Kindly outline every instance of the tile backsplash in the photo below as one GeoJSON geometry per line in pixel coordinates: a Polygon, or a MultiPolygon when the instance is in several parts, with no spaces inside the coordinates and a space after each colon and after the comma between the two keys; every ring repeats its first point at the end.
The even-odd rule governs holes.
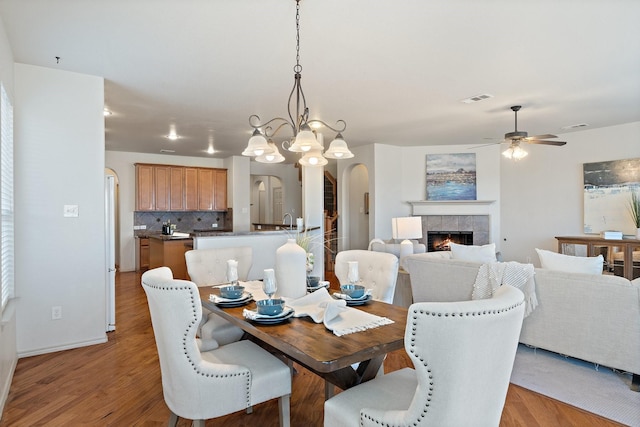
{"type": "Polygon", "coordinates": [[[168,221],[172,224],[176,224],[176,231],[183,232],[191,232],[198,229],[213,229],[213,224],[217,224],[218,229],[232,230],[232,225],[231,221],[232,215],[231,208],[226,212],[189,211],[179,212],[175,211],[171,212],[160,211],[150,212],[134,212],[134,225],[139,226],[143,225],[147,228],[143,230],[134,230],[135,235],[154,233],[161,233],[162,229],[162,224],[168,221]]]}

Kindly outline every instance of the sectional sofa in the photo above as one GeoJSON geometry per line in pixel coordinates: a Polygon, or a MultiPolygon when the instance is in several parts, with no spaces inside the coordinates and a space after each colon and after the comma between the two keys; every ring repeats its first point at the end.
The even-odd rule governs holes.
{"type": "MultiPolygon", "coordinates": [[[[640,278],[630,281],[622,277],[612,275],[573,273],[537,268],[534,275],[538,305],[524,321],[520,337],[521,343],[628,372],[633,374],[632,390],[640,391],[640,278]]],[[[401,265],[410,275],[413,301],[451,301],[471,299],[474,284],[481,263],[454,259],[448,252],[436,253],[413,254],[402,259],[401,265]]]]}

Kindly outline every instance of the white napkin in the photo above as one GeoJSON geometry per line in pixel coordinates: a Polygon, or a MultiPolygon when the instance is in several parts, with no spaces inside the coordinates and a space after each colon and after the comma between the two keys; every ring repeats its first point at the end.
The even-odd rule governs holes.
{"type": "Polygon", "coordinates": [[[253,281],[240,281],[237,283],[245,287],[245,291],[250,292],[253,296],[254,300],[259,301],[257,300],[267,299],[267,295],[264,292],[262,288],[262,281],[255,280],[253,281]]]}
{"type": "Polygon", "coordinates": [[[353,308],[345,306],[346,302],[343,300],[335,300],[335,303],[328,303],[326,308],[323,322],[326,328],[330,330],[337,336],[341,336],[394,323],[393,321],[387,318],[378,316],[353,308]]]}
{"type": "Polygon", "coordinates": [[[312,318],[315,323],[319,323],[323,321],[325,309],[328,302],[342,302],[342,306],[346,306],[346,302],[335,300],[330,296],[326,288],[321,288],[316,291],[294,300],[288,301],[286,304],[295,310],[294,317],[301,317],[308,316],[312,318]]]}
{"type": "Polygon", "coordinates": [[[311,317],[314,322],[318,323],[323,322],[326,328],[332,331],[335,335],[340,336],[384,325],[394,323],[390,319],[370,314],[360,310],[346,306],[346,300],[337,300],[331,297],[326,288],[322,288],[310,294],[287,303],[295,312],[294,317],[300,317],[307,316],[311,317]]]}

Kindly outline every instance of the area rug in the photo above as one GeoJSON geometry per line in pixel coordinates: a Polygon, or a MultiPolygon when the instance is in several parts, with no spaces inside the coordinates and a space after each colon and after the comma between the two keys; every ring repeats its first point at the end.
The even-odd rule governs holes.
{"type": "Polygon", "coordinates": [[[511,379],[511,383],[618,422],[635,427],[640,427],[640,392],[630,391],[631,375],[600,366],[596,369],[594,364],[540,349],[533,349],[520,344],[517,352],[511,379]]]}

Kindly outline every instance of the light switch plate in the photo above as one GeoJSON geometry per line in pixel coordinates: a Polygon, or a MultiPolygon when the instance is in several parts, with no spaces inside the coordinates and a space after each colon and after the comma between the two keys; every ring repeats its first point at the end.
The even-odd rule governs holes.
{"type": "Polygon", "coordinates": [[[78,217],[79,215],[79,209],[78,205],[64,205],[63,214],[64,217],[78,217]]]}

